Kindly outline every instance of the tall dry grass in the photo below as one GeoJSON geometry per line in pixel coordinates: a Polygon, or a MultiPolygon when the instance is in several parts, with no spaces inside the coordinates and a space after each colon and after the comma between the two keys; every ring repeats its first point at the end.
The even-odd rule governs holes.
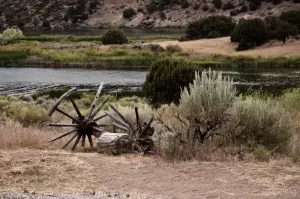
{"type": "Polygon", "coordinates": [[[8,121],[0,124],[0,149],[9,150],[14,150],[23,148],[40,149],[51,149],[49,150],[59,149],[63,144],[63,140],[59,140],[54,143],[49,143],[50,140],[62,133],[62,129],[58,130],[54,130],[50,128],[43,128],[31,127],[25,128],[19,123],[12,121],[8,121]]]}

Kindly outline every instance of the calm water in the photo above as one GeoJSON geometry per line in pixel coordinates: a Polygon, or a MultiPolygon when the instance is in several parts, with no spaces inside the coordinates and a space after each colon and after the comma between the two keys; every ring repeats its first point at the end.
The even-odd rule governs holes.
{"type": "MultiPolygon", "coordinates": [[[[43,89],[48,89],[60,87],[71,87],[76,86],[80,88],[90,89],[94,89],[103,81],[105,86],[104,87],[107,91],[114,92],[125,90],[132,90],[139,89],[145,80],[147,73],[146,71],[135,71],[113,70],[102,70],[80,69],[62,69],[40,68],[0,68],[0,95],[20,94],[31,93],[43,89]]],[[[291,88],[300,87],[300,70],[278,71],[240,71],[223,71],[223,75],[228,75],[233,78],[235,84],[240,92],[246,92],[256,90],[261,90],[273,93],[279,93],[286,89],[291,88]]]]}

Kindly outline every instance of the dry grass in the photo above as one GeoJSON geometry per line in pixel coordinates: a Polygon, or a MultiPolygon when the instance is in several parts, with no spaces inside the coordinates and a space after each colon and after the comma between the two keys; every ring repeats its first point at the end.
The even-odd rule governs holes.
{"type": "Polygon", "coordinates": [[[230,37],[221,37],[223,38],[209,39],[205,39],[193,41],[180,42],[176,41],[171,41],[155,42],[166,48],[169,45],[176,45],[180,46],[183,50],[196,57],[203,56],[203,57],[218,54],[228,56],[236,56],[267,57],[272,57],[270,58],[279,57],[293,57],[300,56],[300,41],[288,41],[285,45],[281,42],[277,41],[271,41],[264,45],[251,50],[243,51],[236,51],[238,44],[230,42],[230,37]]]}
{"type": "Polygon", "coordinates": [[[0,149],[13,150],[22,148],[41,149],[59,149],[60,146],[62,146],[63,140],[59,140],[54,143],[49,143],[49,141],[63,132],[63,129],[56,129],[46,128],[41,128],[31,127],[25,128],[20,124],[12,121],[8,121],[5,123],[0,125],[0,149]]]}

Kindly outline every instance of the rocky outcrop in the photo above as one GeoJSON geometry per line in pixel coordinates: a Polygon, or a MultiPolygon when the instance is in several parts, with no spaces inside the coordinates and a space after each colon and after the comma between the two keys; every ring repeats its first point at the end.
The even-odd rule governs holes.
{"type": "Polygon", "coordinates": [[[233,4],[230,9],[218,9],[213,5],[213,1],[201,0],[168,1],[166,0],[70,0],[0,0],[0,28],[16,26],[25,29],[73,29],[96,28],[107,28],[111,26],[134,28],[181,28],[186,27],[189,22],[196,20],[202,17],[213,15],[232,15],[237,21],[241,18],[254,18],[258,17],[262,18],[268,16],[278,16],[283,12],[295,9],[300,9],[300,3],[293,3],[293,1],[284,1],[276,6],[271,2],[263,1],[261,7],[254,11],[249,11],[249,1],[237,0],[222,0],[223,5],[229,1],[233,4]],[[127,8],[133,8],[137,13],[131,18],[123,18],[123,11],[127,8]]]}

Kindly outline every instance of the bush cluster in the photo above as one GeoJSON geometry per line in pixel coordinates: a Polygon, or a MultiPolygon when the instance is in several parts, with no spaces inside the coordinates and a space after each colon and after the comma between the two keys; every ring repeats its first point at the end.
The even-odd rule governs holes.
{"type": "Polygon", "coordinates": [[[121,30],[117,29],[110,29],[102,38],[102,42],[104,45],[115,44],[124,44],[128,43],[128,39],[127,38],[121,30]]]}
{"type": "Polygon", "coordinates": [[[211,17],[204,18],[193,22],[189,24],[186,30],[186,36],[185,36],[187,40],[192,40],[204,38],[208,38],[208,36],[213,34],[210,32],[218,32],[220,37],[230,35],[235,26],[235,24],[232,19],[231,17],[221,16],[209,16],[211,17]]]}
{"type": "Polygon", "coordinates": [[[11,28],[4,30],[2,34],[0,34],[0,45],[4,45],[12,42],[19,39],[23,38],[23,32],[21,31],[22,30],[11,28]]]}
{"type": "Polygon", "coordinates": [[[70,21],[74,24],[78,22],[78,20],[84,20],[88,19],[89,14],[91,14],[96,10],[97,6],[99,3],[99,1],[95,0],[76,0],[75,3],[68,7],[67,11],[64,17],[64,20],[67,21],[72,20],[70,21]]]}
{"type": "Polygon", "coordinates": [[[153,63],[147,76],[143,88],[145,94],[153,105],[157,106],[160,104],[169,103],[173,102],[178,103],[180,96],[180,92],[182,88],[192,82],[194,78],[194,73],[196,69],[201,70],[189,62],[180,60],[162,60],[153,63]]]}
{"type": "Polygon", "coordinates": [[[123,12],[123,17],[126,18],[131,18],[137,14],[135,10],[134,9],[130,7],[130,8],[125,9],[123,12]]]}

